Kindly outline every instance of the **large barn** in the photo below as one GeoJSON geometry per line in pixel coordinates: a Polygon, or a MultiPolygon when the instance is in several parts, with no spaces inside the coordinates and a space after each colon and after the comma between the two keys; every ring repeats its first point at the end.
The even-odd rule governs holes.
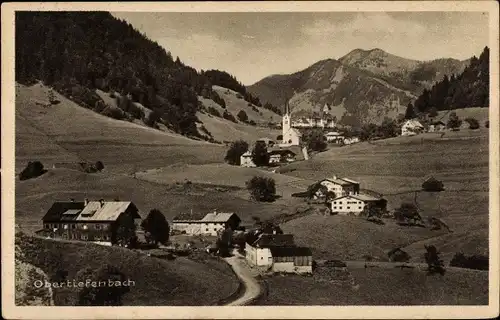
{"type": "Polygon", "coordinates": [[[136,205],[129,201],[106,201],[102,200],[96,201],[89,201],[86,199],[82,202],[69,201],[61,202],[55,202],[47,212],[42,219],[43,223],[43,229],[38,231],[37,234],[53,238],[59,238],[71,240],[80,240],[98,242],[108,244],[112,244],[116,243],[116,231],[118,227],[128,219],[141,219],[136,205]]]}

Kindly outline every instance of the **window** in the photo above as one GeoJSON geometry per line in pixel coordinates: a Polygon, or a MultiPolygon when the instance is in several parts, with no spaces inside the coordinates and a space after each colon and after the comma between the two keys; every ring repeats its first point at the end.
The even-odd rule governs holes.
{"type": "Polygon", "coordinates": [[[100,230],[101,229],[101,225],[100,224],[96,224],[95,227],[96,230],[100,230]]]}
{"type": "Polygon", "coordinates": [[[360,209],[362,209],[361,205],[359,208],[360,209]]]}
{"type": "Polygon", "coordinates": [[[261,260],[263,260],[263,257],[261,257],[261,260]]]}
{"type": "Polygon", "coordinates": [[[86,235],[81,235],[81,240],[88,240],[88,236],[86,235]]]}
{"type": "Polygon", "coordinates": [[[336,204],[338,202],[335,201],[332,203],[336,204]]]}
{"type": "Polygon", "coordinates": [[[71,224],[71,228],[73,229],[76,229],[76,224],[71,224]]]}
{"type": "Polygon", "coordinates": [[[88,227],[85,223],[82,228],[85,230],[89,228],[88,227]]]}
{"type": "Polygon", "coordinates": [[[214,227],[214,231],[217,231],[216,227],[215,229],[214,227]]]}
{"type": "Polygon", "coordinates": [[[347,209],[350,209],[350,206],[347,206],[347,209]]]}
{"type": "Polygon", "coordinates": [[[63,227],[63,229],[67,230],[68,228],[68,224],[64,224],[63,227]]]}
{"type": "Polygon", "coordinates": [[[337,209],[336,205],[335,207],[334,205],[333,209],[337,209]]]}
{"type": "Polygon", "coordinates": [[[206,231],[209,231],[208,227],[207,229],[206,227],[206,231]]]}
{"type": "Polygon", "coordinates": [[[339,209],[342,210],[342,207],[340,205],[339,209]]]}

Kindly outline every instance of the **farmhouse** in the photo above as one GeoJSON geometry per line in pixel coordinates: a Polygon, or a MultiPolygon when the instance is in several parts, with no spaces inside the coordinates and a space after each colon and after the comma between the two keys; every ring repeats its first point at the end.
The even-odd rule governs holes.
{"type": "Polygon", "coordinates": [[[296,153],[288,149],[275,149],[268,152],[269,156],[269,163],[271,164],[287,162],[292,162],[296,160],[296,153]]]}
{"type": "Polygon", "coordinates": [[[106,201],[102,200],[96,201],[88,201],[86,198],[84,202],[66,201],[68,202],[55,202],[47,212],[42,219],[43,223],[43,229],[38,231],[37,234],[53,238],[57,238],[101,242],[111,245],[116,243],[116,230],[125,222],[127,218],[137,219],[141,219],[137,208],[132,202],[126,201],[106,201]]]}
{"type": "Polygon", "coordinates": [[[360,189],[360,183],[356,181],[346,178],[340,178],[334,175],[330,180],[330,178],[319,181],[319,188],[315,192],[314,198],[320,198],[324,197],[328,193],[333,193],[337,197],[343,196],[351,194],[358,194],[360,189]]]}
{"type": "Polygon", "coordinates": [[[310,249],[306,247],[296,247],[292,234],[261,234],[256,240],[251,243],[248,242],[245,244],[246,258],[249,263],[254,266],[270,268],[273,272],[302,273],[312,273],[312,253],[310,249]]]}
{"type": "Polygon", "coordinates": [[[424,128],[424,127],[418,120],[412,119],[411,120],[407,120],[402,126],[401,131],[401,135],[404,136],[410,136],[418,134],[423,132],[424,128]]]}
{"type": "Polygon", "coordinates": [[[256,167],[256,166],[252,159],[252,154],[250,150],[249,150],[244,153],[244,154],[240,156],[240,166],[245,167],[256,167]]]}
{"type": "Polygon", "coordinates": [[[370,203],[384,210],[385,210],[387,202],[384,199],[365,194],[352,194],[335,198],[331,202],[331,212],[339,214],[344,215],[351,213],[358,215],[363,211],[364,207],[370,203]]]}
{"type": "Polygon", "coordinates": [[[174,218],[172,225],[172,232],[174,230],[185,233],[188,235],[203,235],[216,236],[223,230],[230,226],[233,231],[237,228],[241,220],[235,213],[226,213],[214,211],[214,212],[206,214],[203,218],[197,219],[190,214],[181,214],[174,218]]]}
{"type": "Polygon", "coordinates": [[[440,132],[445,130],[446,129],[446,125],[441,121],[438,121],[430,123],[428,128],[428,132],[440,132]]]}
{"type": "Polygon", "coordinates": [[[343,143],[344,139],[344,137],[341,133],[333,131],[326,133],[325,136],[325,137],[328,143],[329,142],[340,144],[343,143]]]}

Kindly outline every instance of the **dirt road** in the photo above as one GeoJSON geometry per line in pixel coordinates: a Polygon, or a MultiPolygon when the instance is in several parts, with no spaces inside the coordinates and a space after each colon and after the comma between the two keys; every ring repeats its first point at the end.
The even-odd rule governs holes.
{"type": "Polygon", "coordinates": [[[240,306],[247,305],[254,301],[259,295],[261,291],[260,285],[256,279],[253,276],[251,272],[242,255],[235,251],[232,257],[224,258],[224,259],[232,268],[238,277],[244,285],[244,294],[237,299],[225,305],[228,306],[240,306]]]}

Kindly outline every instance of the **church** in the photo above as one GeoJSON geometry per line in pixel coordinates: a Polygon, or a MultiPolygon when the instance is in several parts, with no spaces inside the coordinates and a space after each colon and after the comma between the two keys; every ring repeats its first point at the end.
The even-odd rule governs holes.
{"type": "Polygon", "coordinates": [[[300,140],[302,135],[300,131],[292,127],[291,116],[291,112],[290,114],[288,100],[285,105],[285,112],[282,119],[282,137],[283,137],[281,146],[291,146],[300,145],[300,140]]]}

